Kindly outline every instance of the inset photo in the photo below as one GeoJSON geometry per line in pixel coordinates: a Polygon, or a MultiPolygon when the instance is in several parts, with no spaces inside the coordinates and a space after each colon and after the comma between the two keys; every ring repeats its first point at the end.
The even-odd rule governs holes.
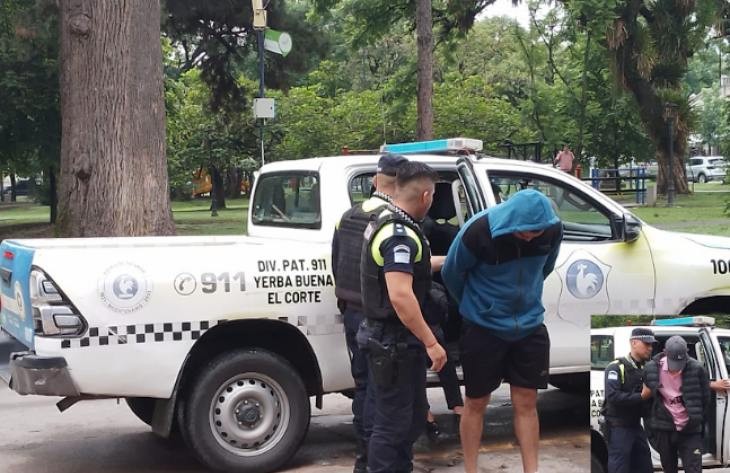
{"type": "Polygon", "coordinates": [[[591,473],[622,472],[649,472],[654,471],[677,472],[680,464],[685,473],[691,473],[730,465],[730,424],[728,415],[730,328],[730,317],[720,315],[663,317],[641,316],[592,316],[591,321],[591,377],[590,381],[591,473]]]}

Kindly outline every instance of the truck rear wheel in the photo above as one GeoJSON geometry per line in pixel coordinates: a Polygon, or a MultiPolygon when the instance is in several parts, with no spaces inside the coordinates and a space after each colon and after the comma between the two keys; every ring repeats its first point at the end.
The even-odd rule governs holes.
{"type": "Polygon", "coordinates": [[[306,390],[300,376],[286,360],[270,352],[259,350],[237,350],[222,355],[210,361],[201,371],[185,404],[185,437],[200,461],[212,469],[228,471],[267,472],[278,468],[288,461],[298,449],[308,429],[310,418],[310,405],[306,390]]]}

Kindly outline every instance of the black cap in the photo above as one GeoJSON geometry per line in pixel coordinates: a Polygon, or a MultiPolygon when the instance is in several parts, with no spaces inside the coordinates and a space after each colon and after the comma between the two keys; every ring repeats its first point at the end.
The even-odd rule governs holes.
{"type": "Polygon", "coordinates": [[[408,161],[404,156],[395,154],[384,154],[379,159],[376,172],[382,174],[390,176],[395,176],[397,172],[398,167],[404,163],[408,161]]]}
{"type": "Polygon", "coordinates": [[[686,341],[680,336],[676,335],[669,338],[665,344],[664,350],[666,354],[668,370],[673,371],[682,371],[686,365],[688,356],[688,349],[686,341]]]}
{"type": "Polygon", "coordinates": [[[633,340],[637,340],[641,341],[645,343],[655,343],[656,341],[653,333],[650,329],[644,328],[633,328],[630,339],[633,340]]]}

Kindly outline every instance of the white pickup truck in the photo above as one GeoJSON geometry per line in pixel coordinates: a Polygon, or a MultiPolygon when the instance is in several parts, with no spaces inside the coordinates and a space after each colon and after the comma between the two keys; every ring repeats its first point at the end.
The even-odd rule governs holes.
{"type": "MultiPolygon", "coordinates": [[[[676,319],[662,319],[657,321],[660,325],[649,326],[658,342],[654,348],[654,354],[662,351],[665,341],[673,335],[681,335],[687,342],[690,356],[700,361],[707,370],[711,379],[727,379],[730,366],[730,329],[716,328],[712,317],[683,317],[676,319]]],[[[618,357],[627,356],[630,350],[630,333],[637,326],[591,329],[591,429],[592,473],[603,473],[607,471],[607,444],[599,427],[599,419],[605,396],[604,389],[604,371],[607,365],[618,357]]],[[[707,413],[703,454],[703,469],[726,467],[730,465],[730,422],[728,422],[728,394],[711,391],[711,403],[707,413]]],[[[661,469],[658,453],[652,449],[652,458],[655,469],[661,469]]]]}
{"type": "MultiPolygon", "coordinates": [[[[306,434],[310,416],[309,397],[315,396],[319,407],[324,394],[353,388],[340,313],[336,308],[330,264],[330,242],[336,222],[351,204],[368,197],[378,155],[349,155],[270,163],[262,167],[254,185],[248,216],[248,236],[4,240],[0,246],[0,325],[8,340],[0,346],[0,375],[20,394],[63,396],[61,410],[82,399],[123,396],[135,413],[163,437],[178,431],[203,463],[216,469],[232,471],[270,471],[283,465],[295,452],[306,434]]],[[[439,140],[444,148],[438,151],[431,141],[419,155],[417,145],[409,144],[409,158],[429,163],[442,175],[430,214],[435,223],[429,236],[434,254],[444,254],[460,225],[474,213],[503,201],[522,188],[536,188],[551,198],[564,223],[564,239],[554,273],[547,277],[543,301],[551,340],[551,383],[562,389],[588,389],[589,314],[642,314],[727,311],[730,306],[730,239],[667,233],[644,224],[624,208],[576,178],[546,165],[484,157],[447,149],[474,147],[473,140],[439,140]]]]}

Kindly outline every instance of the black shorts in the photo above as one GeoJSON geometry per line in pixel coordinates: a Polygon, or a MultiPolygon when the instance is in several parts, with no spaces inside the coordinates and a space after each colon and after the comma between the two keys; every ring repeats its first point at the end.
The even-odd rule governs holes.
{"type": "Polygon", "coordinates": [[[492,331],[484,327],[464,320],[464,330],[461,341],[461,360],[463,371],[466,396],[470,398],[480,398],[489,394],[499,387],[503,380],[515,386],[539,389],[547,388],[549,369],[549,358],[550,342],[548,333],[544,324],[527,337],[514,341],[506,341],[494,335],[492,331]]]}

